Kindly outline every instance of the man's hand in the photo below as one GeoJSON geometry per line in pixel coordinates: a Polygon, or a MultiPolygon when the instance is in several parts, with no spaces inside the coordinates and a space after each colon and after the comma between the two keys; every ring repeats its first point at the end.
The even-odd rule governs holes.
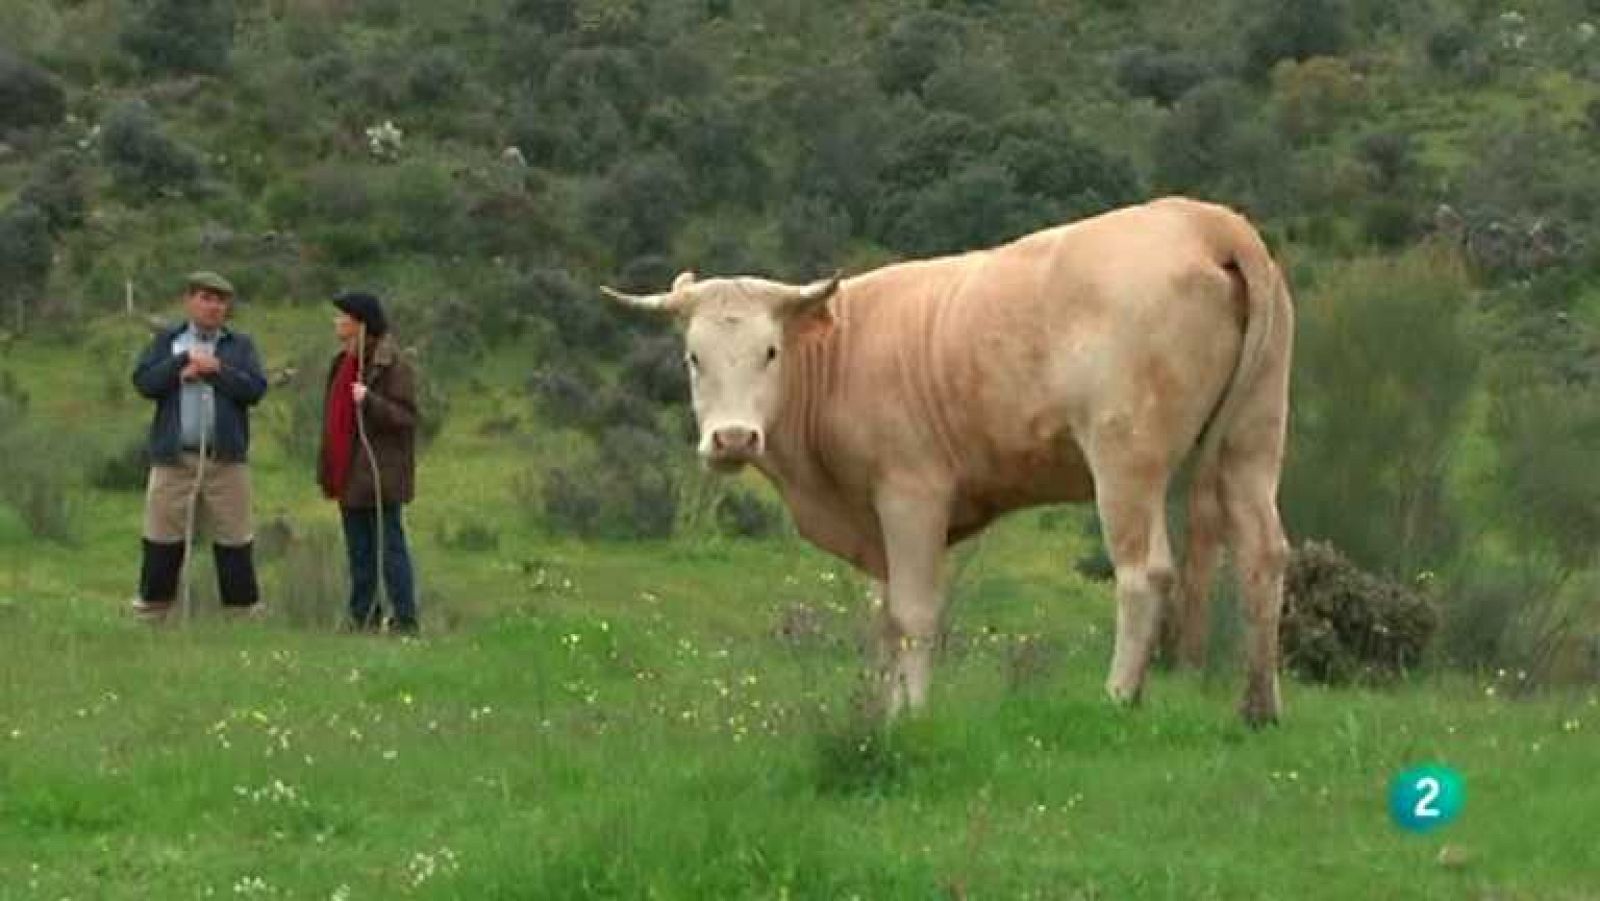
{"type": "Polygon", "coordinates": [[[195,350],[190,352],[189,359],[181,374],[184,380],[190,381],[202,378],[220,372],[221,364],[216,356],[203,350],[195,350]]]}
{"type": "Polygon", "coordinates": [[[364,384],[360,382],[354,382],[351,387],[352,391],[352,396],[356,404],[362,404],[368,393],[368,387],[364,384]]]}

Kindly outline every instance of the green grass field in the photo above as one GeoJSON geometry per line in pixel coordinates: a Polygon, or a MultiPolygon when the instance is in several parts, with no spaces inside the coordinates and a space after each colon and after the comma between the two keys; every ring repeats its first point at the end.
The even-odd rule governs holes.
{"type": "MultiPolygon", "coordinates": [[[[421,498],[411,515],[429,634],[417,643],[333,633],[339,568],[332,510],[317,498],[307,473],[258,434],[258,515],[292,519],[303,537],[295,550],[262,556],[272,618],[240,624],[202,615],[187,627],[152,630],[125,615],[137,568],[138,494],[84,493],[75,545],[33,541],[11,511],[0,511],[0,898],[1109,898],[1599,898],[1600,691],[1517,696],[1515,673],[1490,680],[1432,673],[1388,693],[1285,685],[1287,716],[1281,727],[1251,734],[1235,718],[1238,681],[1223,665],[1207,676],[1156,674],[1143,709],[1117,710],[1101,698],[1113,614],[1109,591],[1071,572],[1085,540],[1075,518],[1016,515],[964,554],[931,714],[885,732],[857,715],[860,634],[869,614],[861,585],[842,567],[792,538],[594,545],[548,539],[506,486],[555,436],[488,437],[477,426],[513,398],[462,390],[420,473],[421,498]],[[1465,776],[1469,798],[1458,822],[1423,838],[1388,822],[1386,786],[1404,766],[1445,762],[1465,776]],[[464,524],[482,524],[494,539],[468,551],[446,539],[464,524]]],[[[8,352],[7,365],[34,397],[34,413],[89,442],[88,421],[135,428],[147,411],[115,386],[138,330],[104,325],[81,347],[30,345],[8,352]]],[[[271,349],[322,341],[322,313],[260,309],[248,325],[271,349]]],[[[482,382],[509,385],[531,362],[503,357],[482,382]]]]}

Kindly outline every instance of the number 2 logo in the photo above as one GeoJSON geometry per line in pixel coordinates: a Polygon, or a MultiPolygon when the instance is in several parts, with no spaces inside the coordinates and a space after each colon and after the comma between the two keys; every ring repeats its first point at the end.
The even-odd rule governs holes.
{"type": "Polygon", "coordinates": [[[1392,781],[1389,794],[1389,808],[1392,820],[1400,827],[1409,831],[1422,833],[1441,828],[1455,819],[1463,807],[1465,795],[1464,781],[1456,771],[1444,765],[1427,765],[1411,768],[1401,773],[1392,781]]]}
{"type": "Polygon", "coordinates": [[[1414,808],[1414,815],[1419,818],[1437,818],[1443,815],[1440,810],[1432,806],[1441,793],[1441,787],[1438,779],[1430,776],[1416,780],[1415,789],[1421,793],[1414,808]]]}

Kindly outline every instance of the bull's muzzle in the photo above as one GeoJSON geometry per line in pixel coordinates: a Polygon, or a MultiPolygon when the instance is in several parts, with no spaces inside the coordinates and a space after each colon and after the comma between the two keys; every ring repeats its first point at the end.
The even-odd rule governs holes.
{"type": "Polygon", "coordinates": [[[750,462],[759,456],[763,449],[763,437],[760,430],[739,426],[726,426],[712,430],[702,451],[708,464],[714,468],[726,470],[735,469],[750,462]]]}

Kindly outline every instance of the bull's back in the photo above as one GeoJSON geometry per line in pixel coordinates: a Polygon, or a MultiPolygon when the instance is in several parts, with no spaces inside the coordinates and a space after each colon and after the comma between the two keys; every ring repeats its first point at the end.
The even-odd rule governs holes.
{"type": "Polygon", "coordinates": [[[851,367],[857,390],[878,426],[865,436],[865,451],[879,454],[878,468],[942,470],[957,488],[957,531],[974,529],[1002,511],[1031,504],[1089,499],[1093,489],[1083,445],[1097,423],[1149,392],[1166,392],[1174,413],[1173,435],[1157,437],[1180,449],[1192,441],[1225,384],[1238,350],[1237,287],[1224,265],[1218,233],[1234,226],[1225,208],[1170,198],[1035,233],[991,250],[889,266],[849,281],[845,292],[856,364],[851,367]]]}

